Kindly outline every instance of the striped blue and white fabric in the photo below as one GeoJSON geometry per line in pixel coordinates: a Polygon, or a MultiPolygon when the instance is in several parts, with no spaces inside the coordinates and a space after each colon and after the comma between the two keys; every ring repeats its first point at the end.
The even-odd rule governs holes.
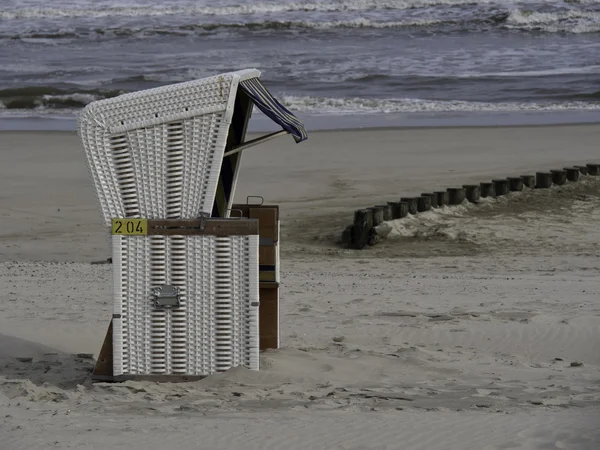
{"type": "Polygon", "coordinates": [[[296,143],[306,140],[308,136],[304,126],[299,119],[273,97],[257,78],[252,78],[240,82],[240,86],[251,99],[254,104],[267,116],[282,127],[286,131],[292,135],[296,143]]]}

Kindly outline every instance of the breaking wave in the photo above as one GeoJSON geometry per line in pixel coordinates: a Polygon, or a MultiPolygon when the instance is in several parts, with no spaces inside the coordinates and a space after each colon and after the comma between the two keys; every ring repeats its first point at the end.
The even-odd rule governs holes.
{"type": "MultiPolygon", "coordinates": [[[[204,15],[221,16],[263,14],[293,12],[345,12],[383,10],[395,10],[418,9],[438,6],[503,5],[513,3],[517,4],[520,0],[340,0],[327,2],[302,2],[280,3],[259,2],[229,6],[202,6],[191,4],[150,7],[143,5],[120,7],[114,6],[90,8],[34,8],[0,9],[0,19],[8,20],[25,19],[95,18],[110,17],[144,17],[181,15],[192,16],[200,16],[204,15]]],[[[596,3],[598,0],[583,0],[585,4],[596,3]]]]}
{"type": "Polygon", "coordinates": [[[0,90],[0,109],[33,109],[40,108],[63,109],[81,108],[94,101],[119,95],[122,92],[113,90],[94,90],[77,92],[51,87],[39,86],[41,87],[31,87],[8,89],[0,90]]]}
{"type": "MultiPolygon", "coordinates": [[[[581,101],[557,102],[506,102],[500,103],[456,101],[445,101],[414,99],[377,99],[355,98],[331,98],[282,96],[282,102],[293,111],[314,113],[359,114],[402,113],[433,112],[469,112],[538,111],[600,110],[600,101],[594,103],[581,101]]],[[[592,94],[592,98],[600,98],[600,92],[592,94]]]]}
{"type": "Polygon", "coordinates": [[[59,39],[136,37],[166,35],[180,36],[211,33],[217,31],[249,32],[266,31],[307,30],[374,29],[425,29],[443,32],[464,32],[490,30],[495,28],[516,31],[558,33],[600,33],[600,12],[584,11],[575,11],[544,13],[514,10],[494,13],[483,17],[474,17],[449,19],[412,19],[385,21],[363,18],[330,21],[278,20],[227,22],[190,23],[175,25],[145,25],[110,27],[102,28],[97,26],[93,27],[61,28],[42,30],[28,30],[21,27],[18,31],[0,34],[0,38],[9,39],[59,39]]]}
{"type": "Polygon", "coordinates": [[[280,21],[276,20],[257,22],[231,23],[212,23],[190,24],[171,26],[141,26],[112,28],[66,29],[42,31],[21,31],[17,34],[2,34],[0,38],[11,39],[68,39],[90,37],[120,37],[166,35],[191,35],[201,33],[207,33],[220,30],[243,31],[265,31],[313,29],[318,30],[351,29],[362,28],[383,29],[456,25],[461,23],[459,21],[425,20],[412,20],[383,22],[364,19],[356,19],[354,20],[318,22],[302,21],[280,21]]]}
{"type": "MultiPolygon", "coordinates": [[[[474,102],[454,100],[448,101],[403,98],[393,99],[345,98],[335,98],[302,96],[280,96],[281,102],[294,111],[316,113],[341,114],[413,113],[418,112],[460,112],[529,111],[600,110],[600,91],[584,94],[573,94],[568,98],[542,102],[474,102]]],[[[0,90],[0,109],[23,110],[43,108],[48,109],[76,109],[81,108],[93,101],[113,97],[126,92],[114,89],[96,89],[84,90],[77,88],[70,89],[47,86],[34,86],[0,90]]],[[[136,80],[140,83],[150,83],[147,76],[124,79],[129,82],[136,80]]]]}
{"type": "Polygon", "coordinates": [[[522,31],[538,31],[552,33],[575,33],[575,34],[600,32],[600,12],[590,11],[576,11],[546,12],[535,12],[527,10],[515,10],[510,12],[503,26],[508,29],[512,29],[522,31]]]}

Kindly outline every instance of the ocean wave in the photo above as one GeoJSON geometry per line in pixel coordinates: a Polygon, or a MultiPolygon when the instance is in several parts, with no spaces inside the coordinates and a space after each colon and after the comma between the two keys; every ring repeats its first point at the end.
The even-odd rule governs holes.
{"type": "Polygon", "coordinates": [[[574,75],[600,75],[600,65],[593,65],[589,66],[567,67],[552,69],[544,69],[524,71],[492,72],[435,72],[436,68],[432,68],[429,72],[420,71],[414,72],[407,71],[406,73],[394,75],[387,73],[380,73],[358,74],[353,73],[345,74],[336,74],[331,81],[340,82],[347,82],[361,84],[371,84],[400,85],[413,83],[422,85],[427,84],[434,86],[449,82],[467,82],[470,80],[490,80],[522,78],[568,77],[574,75]]]}
{"type": "MultiPolygon", "coordinates": [[[[331,98],[282,96],[278,97],[282,104],[295,113],[341,116],[387,114],[446,113],[472,113],[483,112],[487,113],[518,112],[549,112],[572,111],[600,111],[600,91],[585,98],[596,98],[596,102],[577,101],[527,102],[505,102],[493,103],[489,102],[445,101],[417,99],[378,99],[356,98],[331,98]]],[[[75,116],[84,106],[93,101],[108,97],[101,95],[81,93],[79,94],[49,95],[18,101],[13,101],[0,97],[0,110],[12,116],[50,115],[75,116]]],[[[255,114],[261,112],[255,109],[255,114]]]]}
{"type": "MultiPolygon", "coordinates": [[[[0,19],[8,20],[23,19],[97,18],[108,17],[143,17],[180,15],[191,16],[211,15],[216,16],[244,15],[295,12],[343,12],[385,10],[401,10],[426,8],[440,6],[495,5],[505,5],[509,3],[520,3],[520,0],[340,0],[327,2],[292,2],[288,3],[260,2],[227,6],[202,6],[191,4],[150,7],[146,5],[122,6],[99,6],[95,8],[34,8],[0,9],[0,19]]],[[[582,0],[591,3],[600,2],[600,0],[582,0]]]]}
{"type": "Polygon", "coordinates": [[[511,78],[516,77],[520,78],[527,77],[546,77],[570,75],[589,74],[600,74],[600,65],[589,65],[591,66],[573,67],[568,67],[552,69],[546,69],[522,71],[479,73],[474,73],[458,74],[454,76],[458,78],[511,78]]]}
{"type": "Polygon", "coordinates": [[[424,27],[459,24],[461,21],[445,20],[426,20],[382,21],[363,19],[356,19],[352,20],[328,21],[289,21],[269,20],[257,22],[227,23],[210,23],[190,24],[171,26],[144,26],[109,28],[84,28],[41,31],[20,31],[15,34],[0,34],[0,38],[11,39],[70,39],[94,36],[119,37],[165,35],[187,35],[199,33],[207,33],[220,30],[259,31],[263,30],[267,31],[312,29],[316,30],[369,28],[374,29],[424,27]]]}
{"type": "MultiPolygon", "coordinates": [[[[500,103],[482,102],[423,100],[425,99],[377,99],[355,98],[331,98],[283,96],[281,99],[282,103],[293,111],[312,113],[343,114],[370,114],[393,113],[444,112],[474,112],[549,111],[590,110],[600,111],[600,102],[571,101],[535,102],[504,102],[500,103]]],[[[590,99],[600,99],[600,91],[589,95],[590,99]]]]}
{"type": "Polygon", "coordinates": [[[595,100],[600,101],[600,91],[595,91],[597,92],[578,94],[573,95],[570,97],[574,99],[591,100],[595,100]]]}
{"type": "MultiPolygon", "coordinates": [[[[337,98],[282,95],[279,100],[293,110],[315,113],[357,114],[418,112],[473,111],[491,112],[496,111],[541,111],[580,110],[600,110],[600,91],[586,93],[558,94],[547,101],[529,102],[475,102],[455,100],[451,101],[399,98],[380,99],[368,98],[337,98]]],[[[73,109],[81,108],[94,101],[117,96],[127,92],[115,89],[81,89],[80,87],[64,88],[49,86],[32,86],[28,87],[14,88],[0,90],[0,107],[4,109],[21,110],[41,108],[52,109],[73,109]]],[[[147,74],[120,80],[114,82],[131,82],[155,84],[147,74]]]]}
{"type": "Polygon", "coordinates": [[[2,109],[18,109],[22,110],[39,108],[64,109],[81,108],[96,100],[113,97],[121,94],[121,91],[111,90],[93,90],[77,92],[67,90],[53,87],[41,86],[36,87],[30,87],[6,89],[0,90],[0,104],[2,109]]]}
{"type": "Polygon", "coordinates": [[[412,19],[389,21],[361,18],[331,21],[289,20],[272,20],[241,22],[224,22],[192,23],[176,25],[125,26],[110,28],[88,27],[67,28],[63,27],[55,30],[29,30],[23,29],[10,33],[0,34],[0,39],[43,40],[89,38],[102,39],[151,36],[180,36],[204,34],[210,34],[216,31],[251,32],[297,30],[316,30],[321,31],[347,29],[434,29],[440,31],[460,32],[498,28],[520,31],[539,31],[553,33],[591,33],[600,32],[600,12],[585,12],[579,11],[542,13],[514,10],[512,11],[500,11],[481,17],[437,19],[412,19]]]}
{"type": "Polygon", "coordinates": [[[577,11],[537,12],[526,10],[512,10],[503,25],[505,28],[523,31],[537,31],[553,33],[573,33],[577,34],[586,33],[595,33],[600,32],[600,12],[590,11],[577,11]]]}

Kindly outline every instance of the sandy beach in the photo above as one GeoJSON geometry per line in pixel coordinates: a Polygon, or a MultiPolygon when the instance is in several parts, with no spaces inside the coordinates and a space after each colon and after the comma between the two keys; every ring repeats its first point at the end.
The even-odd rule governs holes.
{"type": "Polygon", "coordinates": [[[128,382],[120,384],[90,383],[93,361],[76,353],[98,353],[111,315],[111,266],[89,264],[110,256],[93,188],[76,134],[65,132],[0,132],[0,394],[0,450],[29,450],[38,448],[181,449],[489,449],[600,449],[600,226],[600,177],[583,177],[581,182],[541,191],[525,191],[475,205],[447,208],[396,221],[388,239],[361,252],[339,248],[335,242],[352,217],[354,209],[462,184],[599,161],[600,125],[567,126],[392,129],[315,132],[300,146],[287,137],[246,151],[236,201],[258,194],[282,209],[282,349],[262,353],[259,373],[240,368],[193,383],[175,384],[128,382]]]}

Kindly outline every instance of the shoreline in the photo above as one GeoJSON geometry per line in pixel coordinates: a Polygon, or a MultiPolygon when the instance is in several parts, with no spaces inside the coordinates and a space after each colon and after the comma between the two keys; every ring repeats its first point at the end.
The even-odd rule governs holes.
{"type": "MultiPolygon", "coordinates": [[[[328,131],[396,129],[469,128],[526,127],[579,125],[600,123],[600,110],[576,110],[572,111],[533,111],[459,112],[374,113],[366,114],[321,114],[294,112],[304,124],[309,133],[328,131]]],[[[62,117],[58,116],[8,117],[0,115],[0,132],[15,131],[77,131],[77,116],[62,117]]],[[[260,112],[256,112],[250,120],[249,129],[251,133],[271,132],[280,129],[260,112]]]]}
{"type": "MultiPolygon", "coordinates": [[[[591,127],[600,125],[600,119],[596,121],[572,122],[548,123],[522,124],[514,124],[508,125],[500,124],[494,125],[486,124],[478,125],[474,124],[470,125],[414,125],[400,126],[396,125],[384,126],[370,126],[358,128],[336,128],[316,129],[312,131],[308,130],[309,138],[313,134],[352,133],[359,133],[409,131],[432,130],[486,130],[509,129],[525,129],[530,128],[534,129],[547,128],[591,127]]],[[[55,129],[8,129],[0,128],[0,135],[17,134],[52,134],[77,135],[76,127],[71,130],[55,129]]],[[[259,136],[270,130],[249,130],[247,136],[259,136]]]]}

